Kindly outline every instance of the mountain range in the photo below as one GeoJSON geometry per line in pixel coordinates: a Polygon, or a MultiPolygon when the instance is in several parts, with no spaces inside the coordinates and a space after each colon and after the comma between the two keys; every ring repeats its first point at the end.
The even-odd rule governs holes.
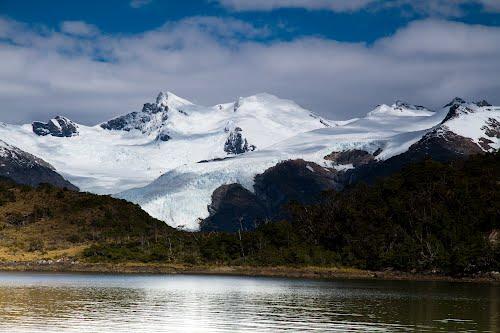
{"type": "Polygon", "coordinates": [[[171,93],[160,93],[153,102],[144,104],[141,110],[125,114],[94,126],[78,124],[63,116],[23,125],[0,124],[0,175],[31,185],[47,182],[58,186],[101,194],[108,194],[137,203],[148,213],[172,226],[195,230],[201,228],[207,230],[233,230],[236,225],[221,225],[229,221],[244,220],[248,228],[253,219],[277,216],[281,205],[291,198],[301,201],[308,200],[317,192],[330,189],[340,189],[358,180],[371,181],[377,177],[399,169],[407,163],[429,157],[442,160],[494,151],[500,149],[500,108],[483,101],[471,103],[457,97],[437,111],[399,101],[391,105],[379,105],[361,118],[339,121],[323,118],[289,100],[284,100],[269,94],[260,94],[208,107],[196,105],[171,93]],[[44,177],[29,176],[35,171],[44,177]]]}

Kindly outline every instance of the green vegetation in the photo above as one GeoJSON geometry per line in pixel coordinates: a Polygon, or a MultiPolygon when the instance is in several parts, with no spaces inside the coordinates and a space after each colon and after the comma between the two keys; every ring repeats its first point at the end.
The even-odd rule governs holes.
{"type": "Polygon", "coordinates": [[[322,201],[314,205],[305,206],[290,204],[290,221],[264,222],[254,231],[233,234],[223,233],[192,233],[175,230],[145,214],[137,205],[108,197],[55,189],[48,186],[32,189],[2,181],[0,188],[0,258],[8,259],[23,254],[25,259],[70,254],[77,259],[88,262],[132,262],[213,265],[298,266],[347,266],[373,270],[390,268],[403,271],[435,271],[450,275],[470,275],[480,272],[500,270],[500,250],[498,235],[500,228],[500,181],[499,154],[473,157],[467,160],[444,164],[428,160],[408,167],[398,174],[379,180],[373,185],[359,184],[340,193],[326,193],[322,201]]]}
{"type": "Polygon", "coordinates": [[[496,233],[500,227],[500,162],[500,155],[474,156],[467,161],[458,161],[448,164],[443,164],[429,160],[411,166],[397,174],[379,181],[372,186],[360,184],[342,193],[330,194],[322,203],[309,207],[294,207],[294,225],[305,243],[318,245],[339,255],[344,265],[376,270],[390,267],[400,270],[435,270],[454,275],[499,270],[500,266],[500,250],[496,233]]]}

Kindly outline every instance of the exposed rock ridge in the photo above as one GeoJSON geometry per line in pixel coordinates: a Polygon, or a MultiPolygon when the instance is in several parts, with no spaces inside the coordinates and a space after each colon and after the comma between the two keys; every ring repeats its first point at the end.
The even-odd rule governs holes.
{"type": "Polygon", "coordinates": [[[74,122],[69,119],[65,117],[60,116],[56,116],[55,118],[50,120],[46,123],[38,121],[32,122],[32,128],[34,133],[40,136],[44,136],[49,135],[57,137],[70,137],[78,135],[78,126],[74,122]]]}

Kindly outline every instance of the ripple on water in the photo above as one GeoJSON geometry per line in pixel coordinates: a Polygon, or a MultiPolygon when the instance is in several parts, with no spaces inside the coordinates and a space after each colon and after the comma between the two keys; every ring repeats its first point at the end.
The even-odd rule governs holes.
{"type": "Polygon", "coordinates": [[[238,331],[257,332],[299,331],[308,332],[350,332],[465,331],[500,331],[500,293],[499,286],[432,282],[342,281],[329,282],[248,277],[120,275],[1,273],[0,274],[0,332],[156,332],[234,332],[238,331]]]}

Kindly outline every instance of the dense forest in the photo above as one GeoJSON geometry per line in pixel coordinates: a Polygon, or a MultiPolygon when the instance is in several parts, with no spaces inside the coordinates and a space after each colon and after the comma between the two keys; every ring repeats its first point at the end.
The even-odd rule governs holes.
{"type": "Polygon", "coordinates": [[[150,217],[136,205],[109,197],[58,189],[48,186],[34,188],[16,185],[6,180],[0,181],[0,260],[15,257],[22,259],[50,257],[56,255],[71,255],[85,262],[155,262],[203,265],[310,266],[346,266],[374,270],[390,269],[420,272],[432,271],[450,275],[469,275],[479,272],[500,271],[500,247],[499,243],[500,223],[500,154],[487,154],[447,163],[428,160],[408,166],[400,172],[369,185],[359,183],[341,192],[326,192],[318,203],[307,205],[289,203],[290,218],[283,221],[260,221],[256,230],[233,233],[192,233],[176,230],[150,217]]]}

